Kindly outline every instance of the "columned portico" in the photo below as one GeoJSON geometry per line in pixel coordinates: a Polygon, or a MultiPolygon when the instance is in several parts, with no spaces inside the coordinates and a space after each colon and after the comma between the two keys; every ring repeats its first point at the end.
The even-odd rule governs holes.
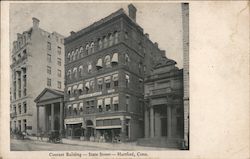
{"type": "Polygon", "coordinates": [[[63,104],[63,98],[64,93],[61,91],[53,90],[46,88],[41,93],[35,100],[37,107],[37,127],[40,128],[37,133],[41,133],[39,132],[41,131],[45,133],[48,133],[52,131],[57,131],[61,133],[63,132],[64,127],[63,122],[64,118],[63,113],[64,109],[63,104]],[[40,121],[39,111],[39,107],[42,108],[44,108],[44,120],[40,121]]]}

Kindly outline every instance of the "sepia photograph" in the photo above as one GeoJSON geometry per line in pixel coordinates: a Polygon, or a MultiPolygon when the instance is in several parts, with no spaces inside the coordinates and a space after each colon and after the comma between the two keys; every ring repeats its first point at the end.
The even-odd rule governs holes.
{"type": "Polygon", "coordinates": [[[144,3],[82,3],[76,4],[50,3],[10,3],[10,73],[10,150],[14,151],[89,150],[189,150],[189,71],[188,67],[189,45],[189,3],[169,3],[148,5],[144,3]]]}

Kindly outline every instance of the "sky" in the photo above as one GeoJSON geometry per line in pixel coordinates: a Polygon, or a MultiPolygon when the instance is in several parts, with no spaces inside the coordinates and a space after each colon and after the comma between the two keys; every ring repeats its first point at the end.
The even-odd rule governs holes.
{"type": "MultiPolygon", "coordinates": [[[[17,34],[27,30],[32,26],[32,17],[36,17],[40,20],[39,27],[49,32],[55,31],[65,36],[66,37],[70,35],[70,31],[78,31],[107,16],[121,8],[123,8],[128,14],[128,9],[127,7],[129,3],[104,3],[106,2],[98,3],[80,2],[74,3],[70,2],[66,3],[20,3],[16,2],[10,4],[10,39],[11,47],[13,41],[17,39],[17,34]]],[[[136,22],[144,29],[144,33],[148,33],[151,41],[158,43],[160,49],[165,50],[167,58],[174,59],[177,63],[176,67],[183,68],[182,34],[181,3],[133,3],[137,9],[136,22]]]]}

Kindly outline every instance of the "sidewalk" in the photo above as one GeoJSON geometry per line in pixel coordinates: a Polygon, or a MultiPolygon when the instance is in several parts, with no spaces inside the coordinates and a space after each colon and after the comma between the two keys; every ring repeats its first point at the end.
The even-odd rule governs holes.
{"type": "MultiPolygon", "coordinates": [[[[100,150],[108,148],[114,150],[124,150],[131,151],[148,150],[155,150],[159,151],[164,150],[174,150],[176,149],[166,148],[148,147],[140,146],[136,145],[136,142],[117,143],[101,143],[99,142],[83,141],[73,139],[69,139],[63,138],[62,140],[62,144],[74,145],[85,146],[91,146],[100,147],[100,150]]],[[[48,138],[43,138],[43,141],[37,139],[37,137],[32,136],[28,136],[28,138],[34,141],[45,142],[49,141],[48,140],[48,138]]]]}

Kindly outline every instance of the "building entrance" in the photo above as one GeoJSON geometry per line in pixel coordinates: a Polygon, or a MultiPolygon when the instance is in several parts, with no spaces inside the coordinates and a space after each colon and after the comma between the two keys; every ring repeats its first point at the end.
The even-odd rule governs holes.
{"type": "Polygon", "coordinates": [[[167,129],[168,125],[166,124],[168,124],[167,119],[166,117],[162,118],[161,119],[161,136],[167,136],[167,129]]]}

